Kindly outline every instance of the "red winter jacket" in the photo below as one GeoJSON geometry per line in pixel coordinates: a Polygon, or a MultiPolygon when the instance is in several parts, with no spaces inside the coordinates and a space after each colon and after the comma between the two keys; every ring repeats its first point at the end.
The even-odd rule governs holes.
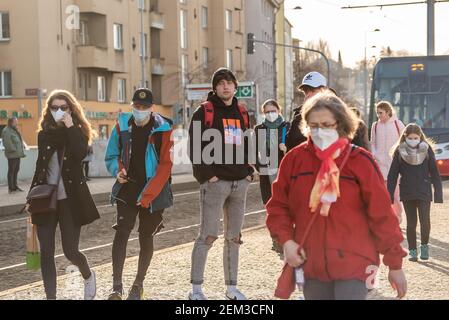
{"type": "MultiPolygon", "coordinates": [[[[349,145],[335,161],[339,167],[347,152],[352,152],[340,174],[340,197],[331,207],[329,217],[317,217],[304,244],[307,260],[303,267],[306,279],[316,279],[322,281],[347,280],[357,279],[365,282],[373,272],[372,266],[380,266],[379,253],[384,255],[383,263],[393,270],[402,269],[402,259],[406,254],[401,245],[403,238],[397,218],[391,208],[391,202],[381,172],[369,151],[349,145]]],[[[271,200],[267,204],[267,226],[272,237],[282,245],[289,239],[299,243],[313,215],[309,208],[309,199],[321,162],[315,155],[313,143],[309,140],[287,153],[280,166],[277,180],[273,183],[271,200]]],[[[293,268],[285,266],[275,295],[281,298],[288,298],[293,291],[295,286],[293,268]]]]}

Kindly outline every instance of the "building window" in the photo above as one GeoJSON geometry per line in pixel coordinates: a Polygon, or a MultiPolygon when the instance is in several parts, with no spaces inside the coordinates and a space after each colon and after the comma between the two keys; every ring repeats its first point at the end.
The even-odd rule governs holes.
{"type": "Polygon", "coordinates": [[[232,50],[228,49],[226,51],[226,67],[231,70],[233,69],[233,59],[232,50]]]}
{"type": "Polygon", "coordinates": [[[225,18],[226,24],[226,29],[230,31],[232,31],[232,11],[230,10],[226,10],[226,14],[225,18]]]}
{"type": "Polygon", "coordinates": [[[208,26],[208,8],[203,6],[202,5],[201,12],[201,24],[202,28],[207,28],[208,26]]]}
{"type": "Polygon", "coordinates": [[[185,10],[181,10],[180,13],[180,27],[181,43],[181,47],[182,49],[186,49],[187,47],[187,11],[185,10]]]}
{"type": "Polygon", "coordinates": [[[113,30],[114,38],[114,49],[117,50],[122,50],[123,48],[123,28],[121,24],[114,24],[113,30]]]}
{"type": "Polygon", "coordinates": [[[9,16],[9,13],[7,12],[0,12],[0,41],[5,40],[9,40],[10,38],[9,16]]]}
{"type": "Polygon", "coordinates": [[[106,80],[104,76],[100,76],[98,77],[97,78],[97,97],[98,101],[103,102],[107,101],[106,100],[106,80]]]}
{"type": "Polygon", "coordinates": [[[118,97],[117,99],[118,103],[125,103],[126,99],[126,80],[124,79],[118,79],[118,97]]]}
{"type": "Polygon", "coordinates": [[[12,79],[11,72],[9,71],[1,71],[0,74],[0,97],[8,97],[12,96],[12,79]]]}
{"type": "Polygon", "coordinates": [[[99,125],[99,139],[102,140],[108,140],[109,138],[109,126],[107,125],[99,125]]]}
{"type": "Polygon", "coordinates": [[[145,33],[144,32],[143,39],[141,39],[141,48],[140,57],[142,57],[142,56],[146,58],[147,56],[147,34],[145,33]],[[142,43],[143,40],[143,45],[142,43]]]}
{"type": "Polygon", "coordinates": [[[138,9],[141,10],[145,10],[145,0],[138,0],[138,9]]]}
{"type": "Polygon", "coordinates": [[[185,88],[187,84],[188,80],[187,78],[188,68],[188,56],[184,54],[181,57],[181,83],[183,88],[185,88]]]}
{"type": "Polygon", "coordinates": [[[209,48],[205,47],[203,47],[203,67],[206,68],[208,67],[209,57],[209,48]]]}

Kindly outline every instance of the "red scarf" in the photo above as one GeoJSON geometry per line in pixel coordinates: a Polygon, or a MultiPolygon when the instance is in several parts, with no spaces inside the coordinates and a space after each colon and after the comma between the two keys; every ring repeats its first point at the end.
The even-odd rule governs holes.
{"type": "Polygon", "coordinates": [[[310,197],[309,206],[312,212],[315,212],[320,204],[322,204],[320,212],[321,216],[328,216],[331,204],[335,202],[340,195],[339,182],[340,171],[334,160],[344,151],[349,142],[346,138],[341,138],[324,150],[320,150],[318,147],[314,146],[316,156],[321,160],[321,166],[315,181],[310,197]]]}

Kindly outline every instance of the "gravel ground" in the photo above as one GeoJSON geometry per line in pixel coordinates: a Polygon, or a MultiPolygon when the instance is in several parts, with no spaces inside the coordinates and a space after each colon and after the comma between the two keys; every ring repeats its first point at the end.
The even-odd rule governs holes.
{"type": "MultiPolygon", "coordinates": [[[[445,204],[434,204],[432,208],[432,227],[430,245],[431,259],[427,262],[414,263],[404,260],[404,268],[408,282],[408,293],[406,299],[449,299],[449,234],[448,230],[449,222],[449,186],[445,184],[445,204]]],[[[272,299],[277,277],[283,264],[271,249],[271,240],[264,226],[246,230],[243,234],[244,243],[241,248],[240,272],[239,277],[240,289],[246,294],[249,299],[272,299]]],[[[156,252],[145,283],[145,294],[147,299],[158,300],[176,300],[185,299],[189,290],[190,258],[192,247],[192,243],[161,250],[156,252]]],[[[211,250],[206,270],[204,290],[209,299],[224,299],[225,290],[222,265],[222,250],[223,240],[219,239],[211,250]]],[[[58,293],[59,299],[82,299],[83,284],[80,276],[75,273],[68,275],[64,275],[58,278],[58,293]]],[[[0,293],[0,299],[44,299],[42,282],[32,284],[6,291],[0,293]]],[[[96,267],[98,290],[97,299],[105,299],[110,288],[111,270],[111,263],[96,267]]],[[[383,265],[380,270],[379,287],[370,293],[369,299],[395,299],[395,293],[386,279],[387,271],[383,265]]],[[[137,265],[137,257],[132,257],[127,260],[125,267],[124,277],[125,291],[132,283],[137,265]]],[[[401,226],[405,232],[405,220],[401,226]]]]}

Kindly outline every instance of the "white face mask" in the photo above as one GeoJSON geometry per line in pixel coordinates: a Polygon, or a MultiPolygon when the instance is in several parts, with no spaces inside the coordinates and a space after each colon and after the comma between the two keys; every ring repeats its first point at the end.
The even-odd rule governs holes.
{"type": "Polygon", "coordinates": [[[51,113],[56,123],[57,122],[58,122],[62,120],[66,112],[62,111],[60,108],[56,111],[53,111],[52,109],[51,113]]]}
{"type": "Polygon", "coordinates": [[[132,111],[135,121],[137,125],[144,124],[149,120],[151,113],[151,111],[149,110],[145,110],[143,111],[133,108],[132,111]]]}
{"type": "Polygon", "coordinates": [[[324,129],[318,128],[316,129],[311,129],[311,136],[312,140],[317,147],[321,150],[324,150],[334,143],[339,139],[339,135],[336,129],[324,129]]]}
{"type": "Polygon", "coordinates": [[[279,116],[280,115],[276,112],[270,112],[265,114],[266,119],[270,122],[273,122],[277,120],[279,116]]]}
{"type": "Polygon", "coordinates": [[[419,145],[421,141],[419,140],[414,139],[410,139],[406,138],[406,142],[410,147],[414,148],[419,145]]]}

